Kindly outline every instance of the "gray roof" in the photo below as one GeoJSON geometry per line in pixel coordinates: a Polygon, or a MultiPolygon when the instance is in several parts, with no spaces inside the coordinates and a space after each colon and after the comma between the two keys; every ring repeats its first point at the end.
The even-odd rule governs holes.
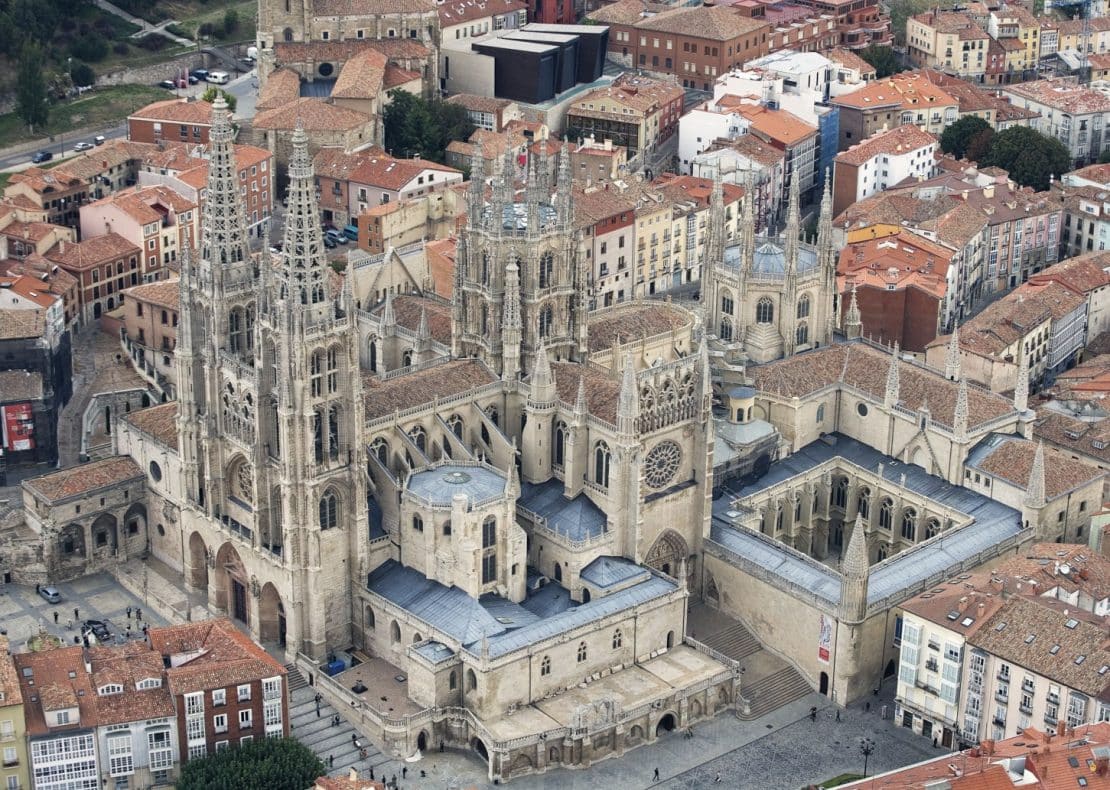
{"type": "Polygon", "coordinates": [[[716,439],[713,450],[713,464],[717,467],[734,459],[746,455],[750,450],[749,446],[774,434],[776,429],[766,420],[755,420],[744,423],[735,423],[719,417],[714,417],[714,428],[716,439]]]}
{"type": "Polygon", "coordinates": [[[317,77],[316,79],[310,80],[302,80],[300,84],[300,97],[329,98],[334,87],[336,82],[336,78],[326,79],[317,77]]]}
{"type": "Polygon", "coordinates": [[[489,643],[489,656],[496,657],[556,636],[671,593],[677,589],[677,583],[668,578],[648,573],[643,581],[608,595],[577,606],[564,607],[560,601],[560,585],[549,583],[529,597],[538,600],[539,606],[530,607],[527,599],[523,606],[490,594],[476,600],[457,587],[448,587],[390,559],[368,575],[367,589],[405,610],[417,619],[461,644],[472,655],[481,654],[483,635],[489,643]],[[545,608],[554,613],[547,616],[545,608]]]}
{"type": "Polygon", "coordinates": [[[610,556],[600,556],[587,565],[580,573],[580,578],[587,583],[602,589],[638,580],[646,579],[650,574],[646,569],[622,557],[610,556]]]}
{"type": "MultiPolygon", "coordinates": [[[[785,255],[781,239],[758,238],[757,240],[752,268],[753,273],[771,276],[785,276],[785,255]]],[[[810,245],[799,242],[798,247],[797,274],[802,275],[818,269],[816,250],[810,245]]],[[[740,247],[738,243],[725,248],[724,264],[731,269],[740,269],[740,247]]]]}
{"type": "Polygon", "coordinates": [[[926,549],[902,552],[873,569],[869,575],[868,602],[872,603],[905,589],[911,589],[933,576],[947,572],[976,555],[1019,533],[1022,528],[1020,512],[967,488],[953,485],[915,465],[903,463],[853,439],[837,434],[831,434],[770,465],[767,473],[757,481],[729,491],[714,503],[714,522],[711,539],[751,559],[777,575],[808,587],[828,601],[839,602],[841,576],[831,569],[826,572],[808,567],[804,560],[793,556],[768,539],[729,526],[732,520],[727,515],[733,499],[747,497],[805,472],[837,456],[876,473],[879,463],[884,464],[882,477],[895,483],[905,474],[907,488],[929,499],[938,501],[974,519],[968,526],[944,532],[932,540],[926,549]]]}
{"type": "Polygon", "coordinates": [[[548,526],[558,533],[576,541],[599,536],[605,532],[606,524],[606,516],[586,495],[580,494],[572,499],[567,499],[564,495],[564,484],[555,478],[540,484],[523,483],[518,505],[546,519],[548,526]]]}
{"type": "Polygon", "coordinates": [[[437,506],[450,506],[455,495],[460,493],[465,494],[471,503],[489,500],[504,493],[507,479],[503,473],[488,466],[466,465],[447,463],[413,473],[408,480],[407,490],[437,506]]]}
{"type": "MultiPolygon", "coordinates": [[[[526,230],[528,225],[528,209],[526,203],[518,202],[502,206],[502,227],[507,230],[526,230]]],[[[547,203],[540,203],[537,208],[541,228],[552,226],[557,222],[557,213],[554,207],[547,203]]],[[[482,224],[485,227],[490,225],[491,206],[487,206],[483,209],[482,224]]]]}
{"type": "Polygon", "coordinates": [[[418,653],[431,662],[437,664],[454,657],[455,652],[442,643],[434,641],[427,641],[413,648],[418,653]]]}

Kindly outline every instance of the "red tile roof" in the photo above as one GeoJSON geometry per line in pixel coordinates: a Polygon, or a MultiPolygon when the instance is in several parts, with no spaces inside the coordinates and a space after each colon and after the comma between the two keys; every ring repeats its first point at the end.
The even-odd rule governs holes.
{"type": "Polygon", "coordinates": [[[167,403],[132,412],[124,416],[124,420],[140,431],[147,434],[168,447],[179,449],[178,436],[176,421],[178,413],[178,405],[175,400],[167,403]]]}
{"type": "Polygon", "coordinates": [[[67,468],[45,475],[24,480],[23,485],[50,501],[57,502],[86,494],[119,483],[144,477],[144,473],[130,456],[120,455],[67,468]]]}
{"type": "Polygon", "coordinates": [[[174,696],[230,686],[277,676],[284,678],[287,674],[285,667],[243,633],[227,617],[160,628],[150,628],[148,632],[151,645],[160,655],[171,660],[171,667],[164,670],[170,689],[174,696]],[[179,661],[176,657],[196,653],[191,659],[179,661]]]}

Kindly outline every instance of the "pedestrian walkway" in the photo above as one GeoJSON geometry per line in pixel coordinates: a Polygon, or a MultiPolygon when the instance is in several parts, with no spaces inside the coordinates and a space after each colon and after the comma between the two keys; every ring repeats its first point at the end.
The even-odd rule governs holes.
{"type": "Polygon", "coordinates": [[[140,28],[136,33],[132,34],[131,38],[137,39],[152,34],[160,35],[171,40],[180,45],[192,47],[197,44],[188,39],[177,36],[165,30],[166,25],[177,23],[174,19],[165,20],[157,25],[153,25],[145,20],[128,13],[106,0],[95,0],[95,4],[102,10],[119,17],[140,28]]]}

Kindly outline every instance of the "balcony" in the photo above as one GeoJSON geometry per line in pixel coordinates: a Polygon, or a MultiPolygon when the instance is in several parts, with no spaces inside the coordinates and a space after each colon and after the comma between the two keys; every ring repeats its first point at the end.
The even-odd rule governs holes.
{"type": "Polygon", "coordinates": [[[1057,716],[1046,712],[1043,718],[1045,724],[1050,727],[1055,727],[1058,722],[1057,716]]]}
{"type": "Polygon", "coordinates": [[[1019,711],[1024,714],[1028,715],[1032,715],[1032,705],[1020,704],[1019,707],[1019,711]]]}
{"type": "Polygon", "coordinates": [[[1008,704],[1008,695],[1001,689],[996,692],[994,696],[997,702],[1004,704],[1008,704]]]}
{"type": "Polygon", "coordinates": [[[2,762],[2,767],[7,768],[18,766],[20,763],[17,755],[15,759],[11,760],[5,759],[2,762]]]}

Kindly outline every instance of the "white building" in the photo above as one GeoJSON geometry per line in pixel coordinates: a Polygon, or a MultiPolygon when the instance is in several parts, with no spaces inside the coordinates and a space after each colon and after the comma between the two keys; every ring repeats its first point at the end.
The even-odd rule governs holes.
{"type": "Polygon", "coordinates": [[[693,174],[693,164],[695,159],[719,139],[734,140],[748,133],[750,122],[741,114],[736,106],[723,106],[715,99],[694,108],[680,118],[678,152],[682,172],[693,174]]]}
{"type": "Polygon", "coordinates": [[[1078,85],[1073,78],[1052,78],[1032,82],[1007,85],[1001,89],[1015,105],[1040,113],[1040,117],[1030,120],[1031,127],[1050,137],[1056,138],[1065,145],[1077,165],[1097,161],[1104,146],[1106,117],[1110,114],[1110,97],[1102,92],[1078,85]]]}
{"type": "Polygon", "coordinates": [[[938,142],[933,135],[910,124],[879,132],[838,155],[834,161],[833,211],[835,217],[850,205],[889,188],[909,178],[930,178],[936,173],[936,161],[934,155],[938,142]]]}

